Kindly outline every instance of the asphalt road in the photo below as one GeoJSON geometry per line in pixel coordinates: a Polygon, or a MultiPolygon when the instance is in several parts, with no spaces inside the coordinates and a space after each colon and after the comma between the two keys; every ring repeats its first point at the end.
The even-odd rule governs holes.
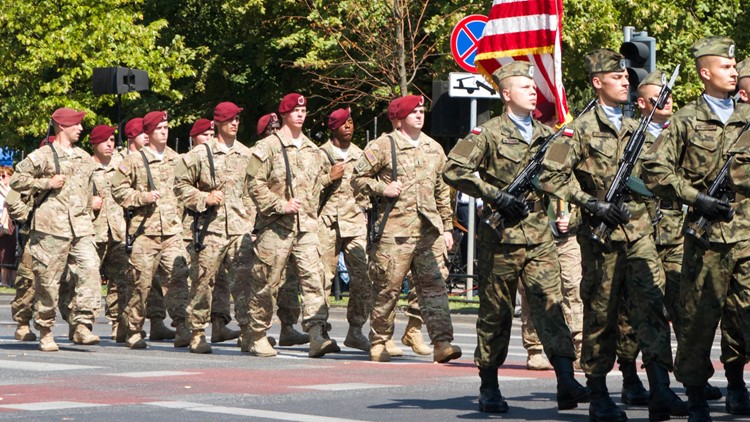
{"type": "MultiPolygon", "coordinates": [[[[366,353],[343,347],[347,326],[343,309],[333,309],[331,317],[332,335],[342,347],[342,352],[311,360],[305,347],[278,348],[279,356],[275,358],[260,358],[241,353],[234,342],[214,344],[212,355],[194,355],[183,349],[175,349],[170,342],[150,342],[147,350],[130,350],[109,339],[110,327],[102,317],[94,331],[104,339],[98,346],[76,346],[67,340],[67,326],[60,324],[53,331],[62,351],[55,353],[39,353],[36,343],[21,343],[13,339],[14,324],[10,317],[10,296],[2,295],[0,302],[0,420],[126,421],[156,420],[161,421],[251,420],[268,421],[429,421],[474,419],[587,421],[587,404],[573,411],[558,412],[556,408],[554,373],[550,371],[529,371],[525,369],[525,350],[521,347],[520,320],[515,320],[509,356],[500,373],[501,390],[511,406],[510,412],[501,416],[479,413],[476,400],[480,380],[471,358],[476,344],[473,316],[455,316],[454,321],[456,343],[463,348],[464,356],[453,364],[434,364],[429,357],[417,356],[405,348],[406,355],[389,363],[371,363],[366,353]]],[[[714,349],[714,362],[718,372],[710,382],[724,389],[726,385],[718,358],[719,342],[717,337],[714,349]]],[[[616,370],[608,378],[612,398],[619,399],[621,377],[616,370]]],[[[711,403],[715,421],[738,420],[723,412],[723,401],[711,403]]],[[[647,409],[633,406],[625,408],[631,420],[647,420],[647,409]]],[[[398,315],[396,333],[400,336],[406,324],[403,315],[398,315]]],[[[684,389],[673,381],[673,387],[684,398],[684,389]]],[[[279,324],[275,320],[271,334],[278,336],[279,324]]],[[[576,373],[582,383],[584,374],[576,373]]]]}

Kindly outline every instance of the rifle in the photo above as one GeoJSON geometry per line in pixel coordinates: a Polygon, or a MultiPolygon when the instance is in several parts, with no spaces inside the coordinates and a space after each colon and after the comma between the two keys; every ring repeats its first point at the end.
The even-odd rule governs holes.
{"type": "MultiPolygon", "coordinates": [[[[138,227],[132,237],[130,234],[130,223],[133,216],[133,209],[124,208],[124,215],[126,224],[125,243],[126,253],[130,254],[132,252],[134,240],[145,231],[145,223],[149,215],[144,214],[144,215],[138,227]]],[[[147,177],[148,188],[149,192],[156,190],[156,187],[151,174],[147,158],[144,152],[141,149],[139,152],[142,157],[147,177]]],[[[155,209],[155,204],[150,204],[150,210],[155,209]]]]}
{"type": "MultiPolygon", "coordinates": [[[[562,134],[565,128],[565,124],[554,133],[548,136],[523,169],[514,179],[509,185],[505,191],[522,201],[525,201],[525,197],[532,188],[535,181],[542,169],[542,163],[548,149],[552,142],[562,134]]],[[[505,227],[505,219],[498,210],[494,210],[489,216],[483,219],[483,223],[489,226],[497,235],[500,241],[503,238],[502,233],[505,227]]],[[[595,98],[590,101],[579,115],[585,114],[595,106],[597,99],[595,98]]]]}
{"type": "MultiPolygon", "coordinates": [[[[18,233],[22,230],[30,234],[33,219],[37,209],[49,196],[52,192],[52,190],[48,190],[37,200],[36,198],[32,198],[33,204],[25,221],[22,226],[16,226],[16,261],[20,262],[21,257],[25,248],[29,235],[22,236],[18,233]]],[[[60,162],[59,161],[59,156],[52,143],[48,143],[45,145],[49,146],[52,151],[55,168],[55,174],[57,175],[61,174],[60,162]]],[[[49,139],[49,127],[48,130],[48,134],[46,139],[49,139]]]]}
{"type": "MultiPolygon", "coordinates": [[[[368,245],[369,245],[379,242],[382,237],[390,212],[392,211],[398,198],[390,198],[384,197],[387,202],[383,214],[379,227],[376,223],[377,219],[377,212],[380,204],[381,198],[375,197],[371,197],[371,210],[368,216],[368,245]]],[[[397,163],[395,139],[390,135],[388,135],[391,149],[391,182],[397,181],[397,163]]]]}
{"type": "MultiPolygon", "coordinates": [[[[730,185],[729,169],[735,154],[731,152],[728,156],[717,176],[709,187],[706,193],[708,196],[725,201],[734,197],[734,193],[730,185]]],[[[693,218],[698,217],[695,221],[690,221],[686,226],[683,232],[684,235],[694,238],[703,249],[708,249],[709,243],[707,228],[713,223],[704,216],[694,213],[693,218]]],[[[750,129],[750,122],[745,124],[738,137],[738,140],[746,132],[750,129]]],[[[734,215],[734,209],[730,212],[734,215]]]]}
{"type": "MultiPolygon", "coordinates": [[[[324,189],[322,194],[317,212],[318,217],[328,201],[337,187],[341,185],[341,178],[324,189]]],[[[325,154],[329,161],[333,167],[336,163],[336,162],[329,152],[321,148],[319,149],[325,154]]]]}
{"type": "MultiPolygon", "coordinates": [[[[650,100],[654,106],[649,114],[641,120],[638,127],[628,140],[615,177],[603,200],[619,208],[623,205],[624,201],[631,193],[631,189],[628,185],[628,181],[637,163],[646,138],[646,131],[652,119],[656,109],[663,109],[678,75],[680,66],[677,65],[668,83],[663,85],[656,100],[650,100]]],[[[592,221],[592,229],[591,239],[597,242],[607,251],[611,251],[610,236],[614,228],[602,221],[598,223],[592,221]]]]}
{"type": "MultiPolygon", "coordinates": [[[[195,212],[193,214],[194,219],[192,224],[193,234],[193,244],[195,252],[200,252],[205,246],[203,242],[207,233],[210,220],[213,216],[216,206],[209,206],[203,213],[195,212]],[[203,223],[203,226],[200,226],[200,216],[205,216],[203,223]]],[[[212,183],[216,187],[215,174],[215,169],[212,151],[207,142],[204,145],[206,149],[212,183]]]]}

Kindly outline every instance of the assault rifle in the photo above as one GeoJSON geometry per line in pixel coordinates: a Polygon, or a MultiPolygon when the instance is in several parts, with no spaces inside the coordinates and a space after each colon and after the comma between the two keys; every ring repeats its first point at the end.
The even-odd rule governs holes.
{"type": "MultiPolygon", "coordinates": [[[[555,133],[548,136],[523,169],[508,186],[506,192],[522,201],[525,201],[525,197],[532,188],[535,180],[538,176],[542,169],[542,163],[549,147],[555,139],[557,139],[563,132],[566,126],[562,126],[555,133]]],[[[491,214],[483,220],[497,235],[501,240],[505,222],[501,213],[497,210],[493,210],[491,214]]],[[[585,114],[595,106],[597,99],[595,98],[589,102],[579,115],[585,114]]]]}
{"type": "MultiPolygon", "coordinates": [[[[678,65],[675,69],[668,83],[663,85],[656,100],[650,99],[654,106],[650,113],[645,118],[641,119],[639,126],[631,136],[626,145],[616,175],[603,200],[620,208],[632,192],[628,184],[631,174],[637,163],[646,138],[646,132],[656,109],[663,109],[672,91],[680,66],[678,65]]],[[[611,227],[603,221],[593,220],[591,239],[597,242],[607,251],[611,251],[610,237],[614,227],[611,227]]]]}
{"type": "MultiPolygon", "coordinates": [[[[153,203],[148,205],[149,209],[144,215],[140,223],[135,232],[131,237],[130,232],[130,224],[134,213],[132,209],[124,208],[124,214],[126,226],[125,237],[125,243],[126,253],[131,254],[134,240],[139,236],[145,232],[145,224],[150,214],[155,208],[157,204],[153,203]]],[[[148,159],[142,150],[139,152],[142,158],[146,172],[148,193],[149,192],[157,190],[150,170],[150,166],[148,162],[148,159]]]]}
{"type": "MultiPolygon", "coordinates": [[[[706,193],[709,196],[723,201],[727,201],[734,197],[734,193],[730,185],[729,170],[730,166],[735,154],[733,153],[728,155],[726,160],[716,177],[709,187],[706,193]]],[[[698,217],[693,221],[688,222],[683,232],[687,236],[694,238],[703,249],[708,249],[709,245],[709,240],[707,230],[712,222],[704,216],[696,213],[690,216],[693,218],[698,217]]],[[[750,122],[747,122],[741,131],[738,140],[750,129],[750,122]]],[[[727,221],[731,220],[731,216],[735,213],[732,209],[727,221]]]]}

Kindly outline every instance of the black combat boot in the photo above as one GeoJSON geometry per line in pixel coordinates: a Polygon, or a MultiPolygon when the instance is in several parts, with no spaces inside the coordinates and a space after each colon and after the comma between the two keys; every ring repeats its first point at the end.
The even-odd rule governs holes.
{"type": "Polygon", "coordinates": [[[637,373],[636,362],[634,361],[619,360],[619,368],[623,376],[623,382],[621,396],[621,402],[630,405],[648,405],[649,391],[645,389],[637,373]]]}
{"type": "Polygon", "coordinates": [[[587,384],[590,390],[589,420],[592,422],[618,422],[627,421],[627,416],[625,412],[618,407],[610,397],[606,383],[606,376],[595,376],[587,375],[587,384]]]}
{"type": "Polygon", "coordinates": [[[710,383],[706,382],[704,389],[705,398],[710,401],[720,400],[723,396],[720,387],[712,386],[710,383]]]}
{"type": "Polygon", "coordinates": [[[480,394],[478,399],[480,411],[488,413],[507,413],[509,409],[507,402],[504,399],[499,389],[498,376],[498,368],[479,368],[479,373],[481,381],[480,394]]]}
{"type": "Polygon", "coordinates": [[[710,417],[709,408],[705,395],[705,385],[700,386],[686,386],[689,403],[689,409],[688,422],[712,422],[712,418],[710,417]]]}
{"type": "Polygon", "coordinates": [[[574,377],[573,358],[559,357],[555,356],[551,360],[557,379],[557,394],[558,410],[565,410],[577,408],[578,403],[588,403],[590,398],[588,389],[580,384],[574,377]]]}
{"type": "Polygon", "coordinates": [[[728,383],[727,388],[727,396],[725,405],[727,412],[733,415],[750,415],[750,397],[743,378],[744,362],[738,361],[727,363],[724,364],[725,372],[728,383]]]}
{"type": "Polygon", "coordinates": [[[668,420],[673,416],[688,416],[689,410],[688,404],[682,401],[669,387],[670,383],[669,373],[667,369],[655,363],[647,364],[646,370],[649,382],[650,389],[649,404],[649,419],[651,422],[668,420]]]}

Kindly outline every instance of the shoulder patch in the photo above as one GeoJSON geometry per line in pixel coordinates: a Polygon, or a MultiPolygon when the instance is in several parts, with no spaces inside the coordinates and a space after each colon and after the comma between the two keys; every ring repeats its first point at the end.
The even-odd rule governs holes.
{"type": "Polygon", "coordinates": [[[547,158],[551,161],[553,161],[560,164],[564,164],[567,158],[568,153],[570,149],[570,145],[566,143],[560,143],[556,142],[551,145],[547,154],[547,158]]]}
{"type": "Polygon", "coordinates": [[[129,168],[124,161],[118,166],[118,170],[124,174],[127,175],[130,173],[130,169],[129,168]]]}
{"type": "Polygon", "coordinates": [[[256,146],[253,150],[252,154],[256,157],[261,161],[265,161],[268,155],[265,147],[261,145],[256,145],[256,146]]]}
{"type": "Polygon", "coordinates": [[[374,153],[369,149],[368,149],[364,151],[364,154],[366,158],[371,166],[375,164],[377,161],[377,159],[374,153]]]}
{"type": "Polygon", "coordinates": [[[474,127],[476,128],[472,129],[471,133],[477,135],[482,134],[480,133],[484,130],[483,129],[482,127],[474,127]]]}
{"type": "Polygon", "coordinates": [[[569,137],[573,137],[574,133],[574,130],[571,128],[566,127],[563,131],[562,134],[564,136],[569,137]]]}
{"type": "Polygon", "coordinates": [[[461,138],[448,155],[455,156],[465,158],[469,158],[476,144],[468,139],[461,138]]]}

